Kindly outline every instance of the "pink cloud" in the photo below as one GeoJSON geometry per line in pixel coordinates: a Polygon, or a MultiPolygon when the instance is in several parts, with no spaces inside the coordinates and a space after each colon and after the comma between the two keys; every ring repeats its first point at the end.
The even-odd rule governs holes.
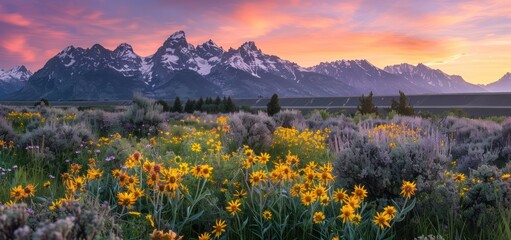
{"type": "Polygon", "coordinates": [[[26,27],[32,25],[32,22],[23,16],[19,14],[16,14],[0,13],[0,21],[13,25],[17,26],[26,27]]]}
{"type": "Polygon", "coordinates": [[[13,53],[19,54],[24,61],[31,62],[35,60],[36,58],[36,53],[31,47],[27,45],[27,40],[25,36],[19,35],[18,36],[14,36],[6,39],[2,42],[2,47],[13,53]]]}
{"type": "MultiPolygon", "coordinates": [[[[4,32],[0,44],[12,59],[20,63],[28,63],[36,70],[49,58],[68,45],[88,47],[97,42],[111,49],[123,42],[131,43],[138,55],[147,56],[154,53],[170,34],[178,30],[186,30],[188,42],[196,44],[212,39],[224,48],[237,47],[246,41],[253,40],[266,52],[309,66],[327,60],[365,58],[381,66],[398,62],[433,62],[448,67],[458,66],[461,74],[468,71],[455,64],[467,63],[468,57],[453,58],[465,52],[469,56],[483,59],[483,55],[496,55],[510,47],[511,32],[507,31],[510,25],[511,0],[479,0],[455,1],[430,0],[425,2],[400,0],[394,1],[363,0],[341,1],[284,0],[280,1],[261,0],[256,2],[247,0],[233,1],[222,0],[210,2],[194,1],[160,1],[147,2],[143,9],[130,1],[118,6],[107,1],[101,7],[95,2],[52,1],[44,4],[44,10],[38,2],[31,4],[19,4],[16,10],[6,4],[0,4],[0,26],[4,32]],[[28,53],[21,54],[19,46],[32,47],[28,53]],[[483,48],[489,52],[475,52],[483,48]]],[[[500,61],[509,58],[499,57],[500,61]]]]}

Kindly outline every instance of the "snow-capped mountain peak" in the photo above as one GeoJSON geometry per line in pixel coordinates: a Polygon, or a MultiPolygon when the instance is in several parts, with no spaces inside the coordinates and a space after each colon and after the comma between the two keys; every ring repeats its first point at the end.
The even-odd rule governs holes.
{"type": "Polygon", "coordinates": [[[76,46],[70,45],[69,45],[56,55],[62,59],[67,57],[73,55],[73,53],[78,52],[76,51],[80,52],[84,51],[84,49],[75,47],[76,46]]]}
{"type": "Polygon", "coordinates": [[[113,52],[116,58],[117,57],[125,59],[135,59],[140,58],[139,56],[134,53],[132,46],[126,43],[121,43],[113,52]]]}
{"type": "Polygon", "coordinates": [[[387,66],[383,69],[386,71],[390,73],[399,74],[401,74],[405,72],[412,72],[414,68],[416,67],[412,65],[407,63],[400,63],[402,64],[398,64],[390,66],[387,66]]]}
{"type": "Polygon", "coordinates": [[[174,33],[163,43],[163,47],[168,48],[173,48],[171,49],[180,48],[187,48],[190,46],[189,45],[186,39],[186,35],[185,35],[184,31],[179,31],[174,33]]]}
{"type": "Polygon", "coordinates": [[[296,80],[297,78],[296,74],[302,69],[296,64],[282,59],[276,56],[270,55],[263,53],[261,49],[257,48],[256,44],[252,40],[244,43],[237,49],[230,48],[224,55],[222,59],[222,64],[226,66],[246,72],[257,78],[261,78],[261,75],[268,73],[287,79],[296,80]]]}
{"type": "Polygon", "coordinates": [[[248,52],[252,51],[256,51],[260,52],[260,51],[257,47],[254,41],[248,41],[244,43],[243,43],[241,47],[239,48],[242,49],[248,52]]]}
{"type": "Polygon", "coordinates": [[[24,87],[28,83],[28,79],[33,75],[24,65],[20,65],[12,68],[8,70],[0,69],[0,96],[12,93],[24,87]]]}
{"type": "Polygon", "coordinates": [[[197,54],[201,57],[205,59],[209,59],[213,57],[217,57],[219,61],[224,52],[223,48],[215,44],[212,40],[208,40],[208,41],[196,47],[197,54]]]}
{"type": "Polygon", "coordinates": [[[185,39],[186,37],[185,32],[181,30],[179,31],[178,31],[172,34],[169,38],[170,39],[175,39],[173,40],[180,39],[185,39]]]}
{"type": "MultiPolygon", "coordinates": [[[[211,40],[195,46],[187,42],[185,32],[177,31],[168,37],[153,55],[143,58],[137,55],[129,44],[123,42],[112,51],[96,44],[87,49],[70,45],[48,61],[43,68],[37,71],[15,98],[21,99],[38,98],[43,96],[55,99],[88,99],[131,98],[133,91],[146,93],[154,97],[174,97],[178,94],[191,97],[206,96],[211,93],[245,97],[250,96],[269,95],[276,93],[286,96],[317,96],[356,95],[372,91],[376,94],[397,94],[400,89],[408,94],[450,92],[477,91],[482,88],[467,83],[459,76],[449,75],[422,64],[417,65],[401,64],[380,69],[364,59],[327,62],[305,69],[297,64],[263,52],[254,41],[248,41],[236,48],[230,48],[226,51],[211,40]]],[[[10,72],[23,72],[26,68],[21,67],[6,71],[0,71],[1,76],[13,75],[20,79],[23,74],[11,74],[10,72]]],[[[13,88],[0,86],[0,96],[9,92],[13,88]]],[[[507,73],[504,78],[511,84],[511,73],[507,73]]]]}
{"type": "Polygon", "coordinates": [[[5,82],[11,83],[16,82],[24,82],[28,80],[28,79],[32,74],[24,65],[20,65],[7,70],[0,69],[0,81],[5,82]]]}

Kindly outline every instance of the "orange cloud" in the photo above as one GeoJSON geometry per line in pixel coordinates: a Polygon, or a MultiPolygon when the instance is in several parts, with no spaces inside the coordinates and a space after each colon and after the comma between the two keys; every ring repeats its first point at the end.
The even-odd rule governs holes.
{"type": "Polygon", "coordinates": [[[20,55],[24,61],[31,62],[35,60],[36,58],[36,54],[34,50],[26,44],[27,42],[26,37],[19,35],[18,36],[14,36],[3,41],[2,46],[9,51],[20,55]]]}

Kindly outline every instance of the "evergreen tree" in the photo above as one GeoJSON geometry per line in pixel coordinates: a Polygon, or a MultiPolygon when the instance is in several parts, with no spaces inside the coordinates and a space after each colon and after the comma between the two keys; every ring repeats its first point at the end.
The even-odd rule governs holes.
{"type": "Polygon", "coordinates": [[[184,112],[185,111],[187,113],[193,113],[194,111],[195,105],[195,101],[193,100],[188,99],[185,104],[184,112]]]}
{"type": "Polygon", "coordinates": [[[194,110],[198,111],[202,111],[202,108],[204,104],[204,101],[202,97],[196,102],[195,101],[194,110]]]}
{"type": "Polygon", "coordinates": [[[412,106],[410,104],[407,96],[401,91],[399,91],[400,96],[399,98],[399,102],[398,102],[394,99],[392,99],[391,104],[391,109],[401,115],[410,116],[414,115],[414,110],[412,106]]]}
{"type": "Polygon", "coordinates": [[[267,112],[269,116],[272,116],[280,111],[281,108],[279,102],[278,95],[276,94],[274,94],[271,98],[270,102],[267,105],[267,112]]]}
{"type": "Polygon", "coordinates": [[[219,104],[220,106],[221,100],[219,96],[218,96],[217,96],[214,102],[214,104],[218,106],[219,104]]]}
{"type": "Polygon", "coordinates": [[[372,90],[369,95],[366,98],[363,94],[362,97],[359,99],[360,103],[358,107],[357,105],[357,110],[362,114],[373,114],[373,113],[377,114],[378,112],[378,111],[377,107],[373,104],[373,95],[372,90]]]}
{"type": "Polygon", "coordinates": [[[226,112],[234,112],[236,111],[236,107],[234,103],[231,98],[232,97],[228,97],[226,101],[226,112]]]}
{"type": "Polygon", "coordinates": [[[172,110],[166,101],[162,100],[159,100],[154,103],[157,104],[158,104],[162,106],[163,107],[163,111],[168,112],[170,112],[172,110]]]}
{"type": "Polygon", "coordinates": [[[182,104],[179,97],[177,96],[175,99],[172,109],[173,112],[177,112],[179,113],[183,112],[183,109],[182,104]]]}

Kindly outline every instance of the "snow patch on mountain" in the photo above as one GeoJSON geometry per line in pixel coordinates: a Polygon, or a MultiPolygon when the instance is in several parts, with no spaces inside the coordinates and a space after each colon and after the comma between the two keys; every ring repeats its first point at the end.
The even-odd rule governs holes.
{"type": "Polygon", "coordinates": [[[32,74],[25,66],[21,65],[12,68],[8,70],[0,69],[0,81],[7,83],[12,83],[23,82],[27,81],[32,74]]]}

